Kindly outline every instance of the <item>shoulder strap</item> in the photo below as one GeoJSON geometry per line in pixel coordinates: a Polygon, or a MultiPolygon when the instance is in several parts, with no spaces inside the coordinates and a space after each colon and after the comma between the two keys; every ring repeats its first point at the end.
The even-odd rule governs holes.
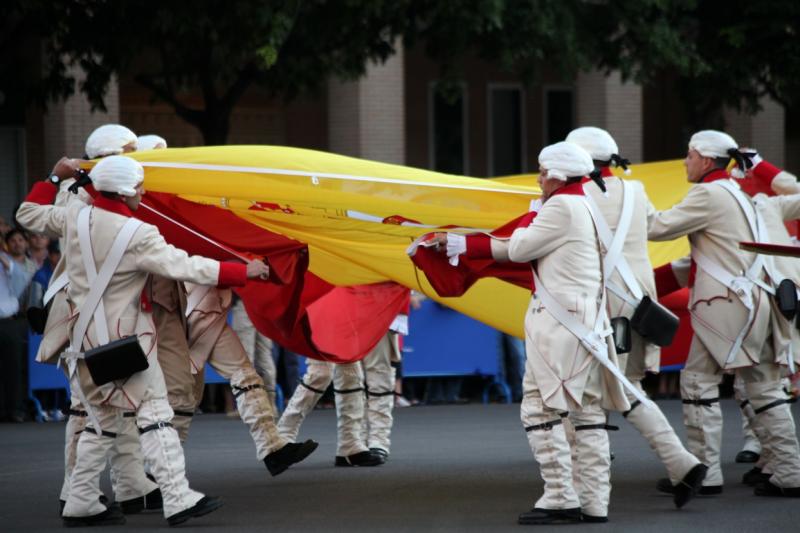
{"type": "Polygon", "coordinates": [[[92,206],[86,206],[79,214],[77,227],[81,253],[91,289],[79,311],[79,317],[73,330],[73,350],[81,351],[82,342],[92,316],[94,314],[97,338],[102,345],[109,342],[109,332],[105,316],[102,299],[103,294],[121,261],[125,251],[134,234],[142,222],[133,218],[129,218],[118,233],[110,249],[99,273],[96,272],[91,245],[89,230],[89,216],[92,206]]]}
{"type": "Polygon", "coordinates": [[[68,285],[69,281],[68,273],[65,269],[61,274],[50,282],[46,291],[43,297],[43,306],[46,306],[58,292],[68,285]]]}
{"type": "Polygon", "coordinates": [[[595,201],[589,194],[585,197],[592,213],[600,237],[606,249],[603,265],[607,288],[624,300],[635,307],[643,296],[643,292],[630,267],[624,255],[624,244],[631,225],[635,201],[631,183],[622,180],[623,192],[623,204],[616,232],[612,232],[595,201]],[[619,273],[633,298],[629,296],[625,290],[610,281],[611,276],[615,270],[619,273]]]}

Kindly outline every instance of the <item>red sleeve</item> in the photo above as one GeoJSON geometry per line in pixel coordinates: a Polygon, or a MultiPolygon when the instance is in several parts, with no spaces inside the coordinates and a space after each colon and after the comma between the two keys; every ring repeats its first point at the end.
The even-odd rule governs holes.
{"type": "Polygon", "coordinates": [[[492,258],[491,247],[491,238],[484,234],[478,234],[474,235],[468,235],[466,238],[466,251],[465,256],[469,258],[492,258]]]}
{"type": "Polygon", "coordinates": [[[775,177],[782,170],[766,161],[762,161],[752,169],[753,176],[769,185],[775,177]]]}
{"type": "Polygon", "coordinates": [[[221,261],[217,286],[220,287],[225,287],[244,286],[247,281],[247,268],[245,264],[239,263],[222,262],[221,261]]]}
{"type": "Polygon", "coordinates": [[[101,194],[97,191],[96,191],[92,184],[87,184],[84,188],[84,189],[93,199],[98,197],[101,194]]]}
{"type": "Polygon", "coordinates": [[[58,192],[58,187],[51,182],[43,181],[37,181],[34,185],[28,195],[26,196],[25,201],[42,205],[47,205],[52,204],[55,199],[58,192]]]}
{"type": "Polygon", "coordinates": [[[673,272],[671,262],[654,269],[654,271],[657,294],[659,298],[681,289],[681,287],[673,272]]]}

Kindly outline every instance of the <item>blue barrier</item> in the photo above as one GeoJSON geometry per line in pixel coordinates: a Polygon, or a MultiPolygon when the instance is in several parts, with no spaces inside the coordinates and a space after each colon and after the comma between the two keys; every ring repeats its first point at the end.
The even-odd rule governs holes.
{"type": "Polygon", "coordinates": [[[409,335],[403,339],[403,377],[483,376],[492,379],[484,388],[483,401],[487,404],[490,388],[498,387],[505,403],[511,403],[510,388],[503,377],[504,373],[500,367],[502,360],[499,351],[498,331],[484,324],[441,305],[431,300],[425,300],[419,309],[411,312],[409,318],[409,335]]]}

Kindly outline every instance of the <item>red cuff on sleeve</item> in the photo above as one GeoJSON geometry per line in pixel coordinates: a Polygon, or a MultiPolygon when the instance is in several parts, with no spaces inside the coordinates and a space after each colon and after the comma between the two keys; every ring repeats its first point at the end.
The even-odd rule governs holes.
{"type": "Polygon", "coordinates": [[[245,286],[247,279],[247,268],[245,264],[235,263],[221,262],[220,267],[217,285],[218,287],[222,287],[245,286]]]}
{"type": "Polygon", "coordinates": [[[50,182],[40,181],[35,183],[33,187],[25,199],[25,201],[42,205],[52,204],[55,199],[58,192],[58,187],[50,182]]]}
{"type": "Polygon", "coordinates": [[[668,263],[655,269],[654,270],[656,288],[658,297],[660,298],[678,290],[682,288],[674,274],[671,263],[668,263]]]}
{"type": "Polygon", "coordinates": [[[775,177],[782,170],[767,161],[762,161],[752,169],[753,176],[769,185],[775,177]]]}
{"type": "Polygon", "coordinates": [[[93,186],[92,184],[87,184],[84,188],[84,190],[94,199],[101,195],[100,194],[93,186]]]}
{"type": "Polygon", "coordinates": [[[492,258],[491,247],[491,240],[489,236],[482,234],[478,234],[476,235],[468,235],[466,238],[466,251],[465,256],[469,258],[492,258]]]}

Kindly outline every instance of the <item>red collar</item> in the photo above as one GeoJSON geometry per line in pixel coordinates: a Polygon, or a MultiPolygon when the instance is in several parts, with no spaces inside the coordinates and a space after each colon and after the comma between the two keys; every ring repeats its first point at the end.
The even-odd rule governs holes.
{"type": "Polygon", "coordinates": [[[601,171],[601,177],[605,178],[610,177],[615,177],[609,166],[605,166],[600,169],[601,171]]]}
{"type": "Polygon", "coordinates": [[[702,177],[699,181],[699,183],[711,183],[711,182],[723,179],[731,179],[726,169],[716,169],[709,172],[702,177]]]}
{"type": "Polygon", "coordinates": [[[551,197],[562,194],[575,195],[584,196],[585,194],[583,188],[583,182],[577,182],[570,184],[566,185],[558,189],[552,193],[551,197]]]}
{"type": "Polygon", "coordinates": [[[129,209],[127,205],[120,200],[113,200],[100,195],[99,195],[93,199],[93,205],[101,209],[127,217],[133,217],[133,212],[129,209]]]}

